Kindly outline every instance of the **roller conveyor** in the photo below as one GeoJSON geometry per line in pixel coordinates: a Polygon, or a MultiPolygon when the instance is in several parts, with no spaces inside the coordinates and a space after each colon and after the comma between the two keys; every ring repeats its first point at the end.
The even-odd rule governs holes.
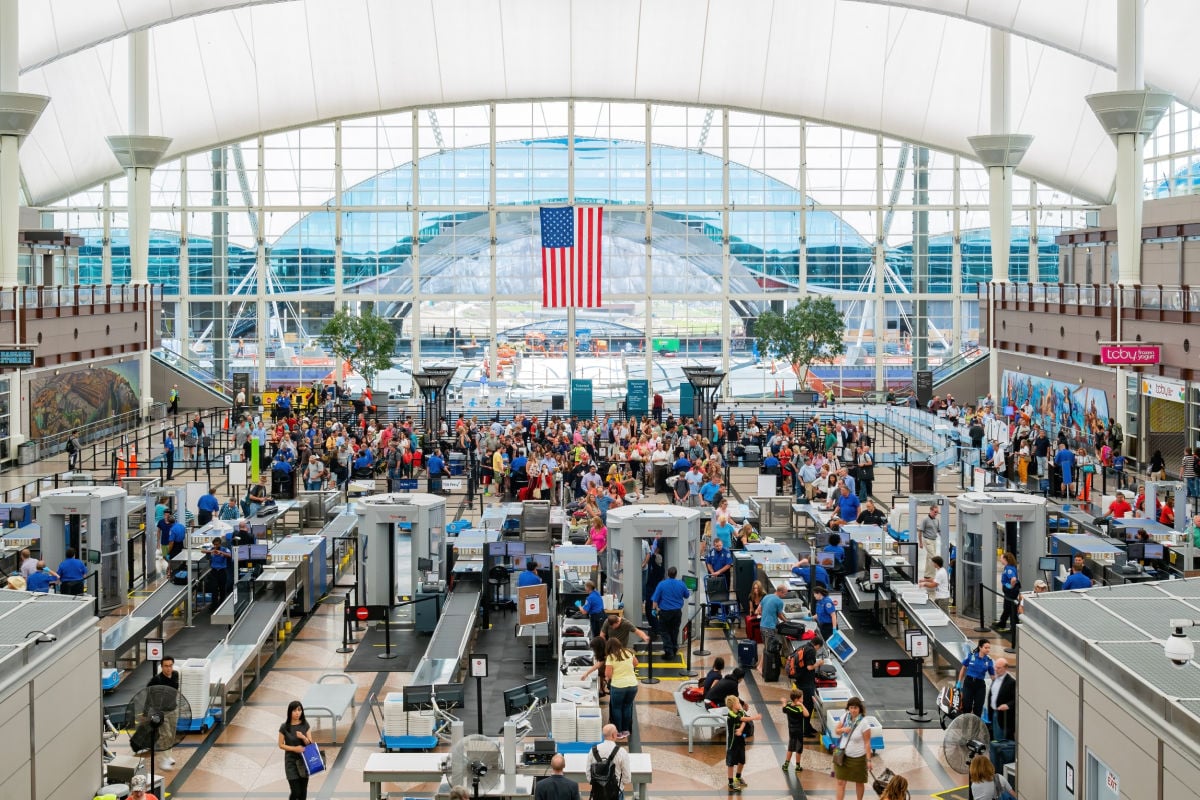
{"type": "Polygon", "coordinates": [[[412,684],[436,684],[453,682],[473,631],[480,600],[480,586],[459,585],[449,596],[442,610],[441,616],[424,655],[416,669],[412,680],[412,684]]]}
{"type": "MultiPolygon", "coordinates": [[[[163,618],[183,603],[191,587],[187,585],[177,585],[168,579],[155,590],[127,616],[123,618],[103,633],[101,643],[101,659],[103,664],[115,666],[123,655],[138,645],[151,631],[157,630],[161,636],[163,618]]],[[[210,571],[206,561],[203,566],[194,567],[192,585],[203,582],[210,571]]]]}

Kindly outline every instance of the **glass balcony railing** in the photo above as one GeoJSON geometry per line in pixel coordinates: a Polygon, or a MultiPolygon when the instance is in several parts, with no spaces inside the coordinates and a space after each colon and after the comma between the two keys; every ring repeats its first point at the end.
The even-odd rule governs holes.
{"type": "Polygon", "coordinates": [[[1163,285],[1143,286],[1122,286],[1091,284],[1027,284],[1023,283],[981,284],[977,288],[977,297],[984,302],[991,296],[1003,305],[1042,304],[1061,306],[1067,308],[1089,308],[1112,307],[1119,298],[1123,313],[1144,311],[1161,312],[1200,312],[1200,287],[1163,285]]]}

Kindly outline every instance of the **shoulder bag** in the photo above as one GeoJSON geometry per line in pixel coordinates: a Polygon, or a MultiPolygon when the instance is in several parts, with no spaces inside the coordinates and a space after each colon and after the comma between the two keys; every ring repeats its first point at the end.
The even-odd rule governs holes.
{"type": "Polygon", "coordinates": [[[838,745],[833,754],[832,758],[834,765],[839,766],[844,765],[846,759],[845,748],[851,740],[857,728],[862,722],[861,716],[848,733],[844,734],[840,740],[838,745]]]}
{"type": "Polygon", "coordinates": [[[1007,790],[1001,782],[1000,776],[996,775],[993,779],[994,785],[994,795],[997,800],[1016,800],[1015,794],[1007,790]]]}

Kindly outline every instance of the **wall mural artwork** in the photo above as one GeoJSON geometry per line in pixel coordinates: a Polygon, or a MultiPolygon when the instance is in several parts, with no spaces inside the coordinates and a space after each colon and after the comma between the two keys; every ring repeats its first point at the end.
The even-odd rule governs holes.
{"type": "Polygon", "coordinates": [[[77,369],[57,375],[35,378],[30,381],[30,438],[37,439],[137,410],[139,406],[140,384],[139,363],[134,360],[90,369],[77,369]]]}
{"type": "Polygon", "coordinates": [[[1026,373],[1006,370],[1002,376],[1001,407],[1011,407],[1018,411],[1028,403],[1031,408],[1031,422],[1041,426],[1052,435],[1062,428],[1084,431],[1094,430],[1095,422],[1107,424],[1109,416],[1107,395],[1103,390],[1030,375],[1026,373]]]}

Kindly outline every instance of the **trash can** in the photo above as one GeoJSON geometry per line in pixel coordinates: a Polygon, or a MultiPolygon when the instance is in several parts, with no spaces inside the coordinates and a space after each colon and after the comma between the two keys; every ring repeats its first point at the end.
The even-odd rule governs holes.
{"type": "Polygon", "coordinates": [[[32,464],[40,459],[40,448],[38,442],[34,441],[27,441],[18,445],[18,463],[22,466],[32,464]]]}
{"type": "Polygon", "coordinates": [[[909,472],[910,494],[933,494],[935,489],[935,465],[930,462],[911,462],[909,466],[909,472]]]}
{"type": "Polygon", "coordinates": [[[465,471],[466,459],[466,454],[457,452],[450,452],[448,458],[448,471],[450,475],[455,476],[463,475],[465,471]]]}

